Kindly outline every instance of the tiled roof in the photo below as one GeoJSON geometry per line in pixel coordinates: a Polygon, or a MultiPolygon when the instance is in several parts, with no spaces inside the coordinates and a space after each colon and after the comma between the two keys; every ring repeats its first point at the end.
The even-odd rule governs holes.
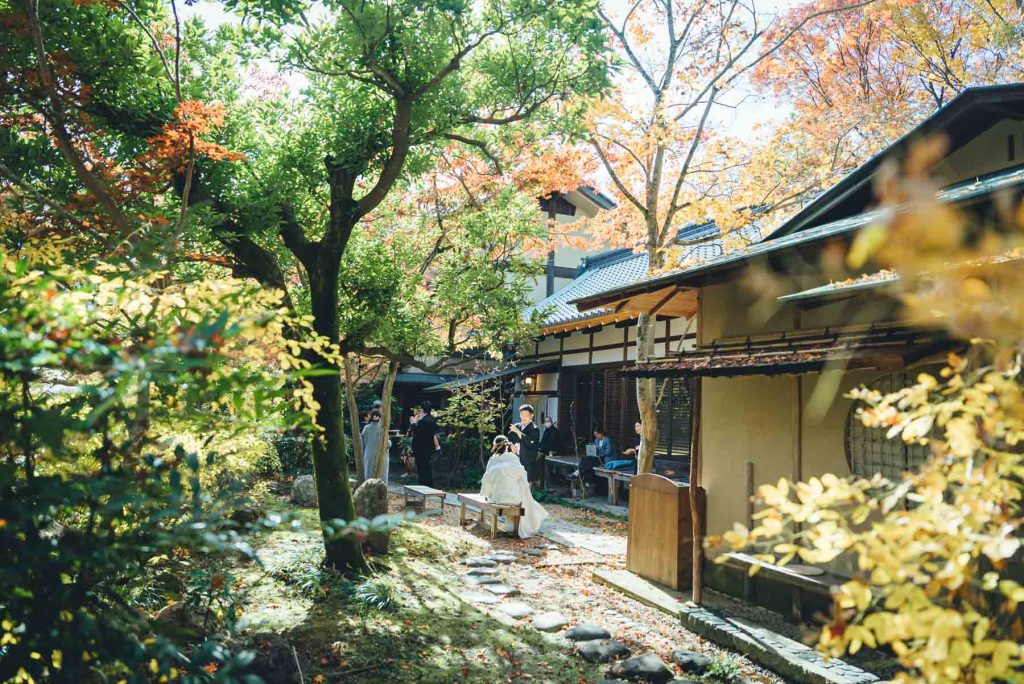
{"type": "MultiPolygon", "coordinates": [[[[528,317],[535,311],[551,310],[542,322],[546,326],[558,325],[595,317],[610,313],[608,309],[597,309],[581,313],[572,302],[590,295],[626,286],[646,279],[648,270],[648,259],[646,253],[636,253],[628,249],[614,249],[583,259],[573,282],[525,311],[528,317]]],[[[688,244],[677,245],[679,261],[705,261],[715,259],[725,254],[722,238],[715,237],[688,244]]],[[[749,240],[756,240],[761,236],[757,226],[749,226],[740,229],[749,240]]],[[[708,236],[720,234],[717,227],[712,224],[701,224],[700,233],[708,236]]]]}
{"type": "MultiPolygon", "coordinates": [[[[648,280],[644,284],[647,290],[663,285],[684,284],[694,277],[746,262],[752,258],[793,248],[853,234],[865,226],[884,219],[892,212],[903,211],[902,207],[874,209],[829,223],[805,229],[777,238],[767,238],[743,248],[707,261],[692,259],[695,263],[648,280]]],[[[993,194],[1000,190],[1024,185],[1024,168],[1016,168],[952,186],[937,193],[936,197],[939,202],[954,204],[993,194]]],[[[615,291],[628,286],[621,285],[598,292],[594,292],[575,298],[576,301],[596,295],[603,295],[600,299],[594,298],[597,303],[612,297],[625,298],[630,293],[615,291]]]]}
{"type": "Polygon", "coordinates": [[[598,310],[581,313],[570,301],[587,295],[637,282],[645,278],[647,274],[648,258],[645,253],[635,253],[627,248],[608,251],[583,260],[575,278],[572,282],[525,311],[527,318],[535,311],[549,311],[543,321],[544,325],[555,325],[598,316],[608,312],[602,310],[598,310]]]}

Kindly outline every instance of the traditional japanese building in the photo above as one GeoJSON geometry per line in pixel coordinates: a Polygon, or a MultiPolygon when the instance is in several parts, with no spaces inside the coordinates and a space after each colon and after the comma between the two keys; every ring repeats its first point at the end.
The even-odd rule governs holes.
{"type": "MultiPolygon", "coordinates": [[[[696,318],[693,341],[683,349],[666,349],[663,358],[627,371],[624,377],[657,377],[693,387],[698,428],[698,484],[706,490],[706,530],[719,535],[737,522],[749,525],[754,511],[749,498],[759,485],[783,478],[802,480],[827,473],[898,476],[927,457],[922,448],[886,438],[883,430],[866,430],[855,417],[853,402],[843,395],[861,385],[887,390],[904,386],[922,370],[935,370],[948,351],[963,346],[940,330],[910,326],[904,321],[893,287],[895,275],[863,269],[826,277],[824,263],[836,264],[835,254],[844,254],[859,231],[883,216],[874,205],[872,182],[883,161],[902,158],[914,142],[932,134],[947,137],[948,154],[935,171],[944,183],[937,200],[964,208],[983,222],[995,215],[997,199],[1019,201],[1024,179],[1024,88],[1022,84],[969,89],[816,199],[762,241],[743,250],[654,277],[583,294],[571,301],[584,316],[627,316],[657,309],[684,321],[696,318]]],[[[778,570],[759,574],[751,584],[740,567],[708,566],[710,585],[752,596],[783,609],[789,593],[776,591],[778,581],[812,594],[832,580],[778,570]]],[[[683,331],[684,324],[668,322],[666,330],[683,331]]],[[[823,569],[843,573],[842,561],[823,569]]]]}

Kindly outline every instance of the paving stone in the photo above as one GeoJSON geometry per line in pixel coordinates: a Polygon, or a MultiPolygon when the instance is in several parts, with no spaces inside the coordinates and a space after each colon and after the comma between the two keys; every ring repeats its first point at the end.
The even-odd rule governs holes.
{"type": "Polygon", "coordinates": [[[460,593],[459,596],[461,599],[468,602],[488,605],[498,603],[499,599],[493,595],[481,592],[473,591],[460,593]]]}
{"type": "Polygon", "coordinates": [[[475,586],[495,584],[499,584],[503,581],[499,578],[491,576],[475,576],[467,575],[463,577],[463,582],[468,586],[475,586]]]}
{"type": "Polygon", "coordinates": [[[612,636],[607,629],[591,623],[584,623],[566,631],[563,636],[572,641],[587,641],[604,639],[608,639],[612,636]]]}
{"type": "Polygon", "coordinates": [[[463,560],[462,564],[472,568],[485,567],[494,568],[498,563],[493,559],[484,557],[471,557],[463,560]]]}
{"type": "Polygon", "coordinates": [[[465,574],[470,575],[498,575],[498,570],[493,566],[485,567],[473,567],[465,574]]]}
{"type": "Polygon", "coordinates": [[[542,556],[545,550],[537,548],[527,548],[522,550],[522,553],[527,555],[534,556],[542,556]]]}
{"type": "Polygon", "coordinates": [[[485,590],[497,595],[504,596],[514,596],[519,594],[520,592],[517,588],[501,583],[495,584],[488,584],[483,587],[485,590]]]}
{"type": "Polygon", "coordinates": [[[684,649],[680,649],[672,652],[672,661],[680,668],[682,672],[688,674],[703,675],[710,666],[712,662],[710,658],[698,652],[684,649]]]}
{"type": "Polygon", "coordinates": [[[522,602],[511,601],[500,604],[498,609],[514,618],[519,619],[529,616],[533,613],[533,608],[529,605],[522,602]]]}
{"type": "Polygon", "coordinates": [[[662,684],[673,679],[675,675],[658,656],[652,653],[646,653],[641,655],[628,658],[611,667],[610,674],[630,681],[649,682],[656,684],[662,684]]]}
{"type": "Polygon", "coordinates": [[[515,561],[517,557],[516,554],[509,552],[503,552],[499,551],[487,555],[484,558],[500,563],[505,564],[515,561]]]}
{"type": "Polygon", "coordinates": [[[533,617],[533,623],[535,628],[541,631],[552,632],[559,630],[568,623],[567,617],[557,612],[547,612],[533,617]]]}
{"type": "Polygon", "coordinates": [[[587,641],[577,642],[576,647],[581,657],[588,662],[595,663],[606,663],[619,658],[628,657],[631,651],[620,641],[609,639],[587,641]]]}

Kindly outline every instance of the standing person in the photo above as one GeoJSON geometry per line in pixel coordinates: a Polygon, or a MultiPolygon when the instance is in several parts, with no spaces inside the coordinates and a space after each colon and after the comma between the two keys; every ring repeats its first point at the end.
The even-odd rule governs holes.
{"type": "Polygon", "coordinates": [[[559,453],[561,449],[560,435],[558,427],[553,421],[551,417],[546,417],[544,424],[544,430],[542,434],[538,449],[539,452],[548,455],[555,455],[559,453]]]}
{"type": "MultiPolygon", "coordinates": [[[[364,473],[367,479],[375,476],[378,450],[381,439],[385,438],[386,432],[381,423],[381,411],[377,408],[373,408],[369,415],[369,420],[361,433],[363,451],[364,473]]],[[[382,479],[387,484],[389,477],[389,460],[385,451],[382,479]]],[[[388,439],[388,449],[392,445],[388,439]]]]}
{"type": "Polygon", "coordinates": [[[412,450],[416,465],[419,485],[433,487],[432,466],[431,460],[434,453],[440,449],[437,433],[438,429],[436,419],[432,413],[432,404],[427,400],[422,403],[422,414],[411,427],[412,433],[412,450]]]}
{"type": "Polygon", "coordinates": [[[539,427],[534,423],[534,408],[528,404],[524,404],[519,408],[520,422],[511,426],[508,438],[511,443],[519,445],[519,458],[527,472],[531,482],[539,482],[538,463],[538,457],[540,437],[539,427]]]}

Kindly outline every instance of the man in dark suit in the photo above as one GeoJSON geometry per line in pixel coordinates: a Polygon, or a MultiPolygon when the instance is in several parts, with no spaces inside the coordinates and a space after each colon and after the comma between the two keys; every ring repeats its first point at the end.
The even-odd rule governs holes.
{"type": "Polygon", "coordinates": [[[511,426],[508,437],[511,442],[519,445],[519,455],[520,461],[526,470],[531,483],[537,483],[540,479],[538,453],[539,455],[540,429],[533,421],[534,415],[534,408],[528,404],[524,404],[519,408],[520,422],[511,426]]]}
{"type": "Polygon", "coordinates": [[[424,401],[421,406],[423,413],[411,427],[412,435],[412,450],[416,465],[419,484],[430,487],[434,486],[431,460],[435,452],[440,450],[439,442],[437,437],[438,427],[436,419],[432,413],[432,404],[428,401],[424,401]]]}

